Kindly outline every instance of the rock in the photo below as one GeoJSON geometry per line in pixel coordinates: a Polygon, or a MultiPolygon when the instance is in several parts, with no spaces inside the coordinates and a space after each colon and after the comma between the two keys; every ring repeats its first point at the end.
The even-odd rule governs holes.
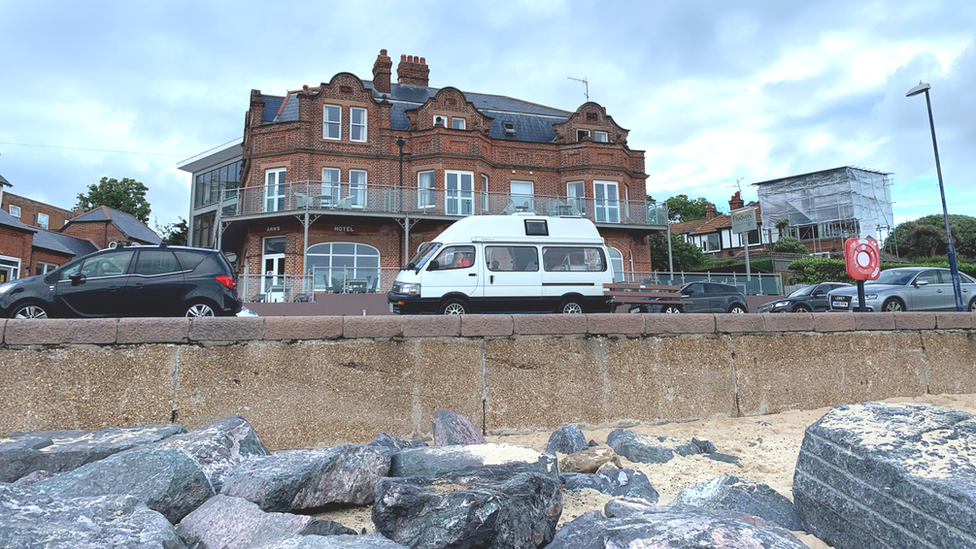
{"type": "Polygon", "coordinates": [[[686,489],[679,493],[671,503],[671,507],[684,506],[698,507],[713,510],[728,510],[757,516],[789,530],[802,530],[803,528],[790,500],[767,485],[746,480],[733,476],[729,476],[708,480],[686,489]]]}
{"type": "Polygon", "coordinates": [[[427,447],[427,444],[422,440],[406,440],[384,433],[374,438],[367,446],[375,448],[382,452],[384,455],[389,456],[400,451],[411,448],[427,447]]]}
{"type": "Polygon", "coordinates": [[[622,469],[617,471],[593,474],[577,473],[560,473],[560,479],[565,485],[566,489],[575,492],[587,488],[593,489],[608,495],[642,499],[654,504],[658,501],[659,495],[643,472],[632,469],[622,469]]]}
{"type": "Polygon", "coordinates": [[[774,526],[758,526],[722,513],[690,508],[680,510],[649,506],[647,512],[631,514],[627,516],[606,518],[598,511],[592,511],[564,524],[547,549],[584,549],[633,548],[637,547],[679,549],[805,549],[807,548],[788,531],[774,526]]]}
{"type": "Polygon", "coordinates": [[[594,440],[592,439],[587,443],[588,447],[594,447],[600,445],[594,440]]]}
{"type": "Polygon", "coordinates": [[[40,491],[51,497],[65,498],[112,495],[129,495],[162,514],[174,524],[213,495],[211,484],[196,462],[180,449],[159,450],[146,448],[121,452],[104,459],[34,483],[28,489],[40,491]]]}
{"type": "Polygon", "coordinates": [[[597,469],[596,473],[606,473],[613,472],[621,470],[623,468],[617,466],[614,462],[610,461],[603,464],[597,469]]]}
{"type": "Polygon", "coordinates": [[[150,509],[133,497],[112,495],[108,496],[69,498],[55,498],[5,485],[0,486],[0,547],[23,549],[94,549],[110,547],[122,547],[134,549],[186,549],[175,534],[172,526],[163,515],[150,509]]]}
{"type": "Polygon", "coordinates": [[[360,505],[372,503],[375,495],[375,483],[381,477],[386,476],[390,469],[390,458],[384,455],[377,447],[350,445],[344,445],[334,448],[318,450],[291,450],[268,456],[254,456],[247,459],[225,475],[221,493],[230,496],[240,497],[256,504],[264,511],[288,511],[315,508],[334,503],[360,505]]]}
{"type": "Polygon", "coordinates": [[[246,458],[252,456],[265,456],[271,454],[260,440],[253,428],[244,418],[234,415],[217,421],[206,427],[185,434],[173,436],[151,446],[157,449],[181,449],[193,458],[204,472],[212,484],[216,493],[220,492],[223,475],[230,469],[236,466],[246,458]]]}
{"type": "Polygon", "coordinates": [[[184,518],[175,531],[188,549],[222,549],[229,548],[242,549],[274,543],[296,536],[325,536],[341,534],[354,534],[354,531],[336,522],[323,520],[308,516],[283,513],[265,513],[255,504],[241,498],[219,495],[212,498],[184,518]]]}
{"type": "Polygon", "coordinates": [[[703,453],[700,445],[690,441],[683,441],[668,437],[649,436],[624,429],[616,429],[608,435],[607,443],[618,455],[622,456],[635,463],[665,463],[673,459],[675,454],[685,456],[703,453]]]}
{"type": "Polygon", "coordinates": [[[248,549],[403,549],[407,547],[388,539],[376,532],[363,535],[336,535],[327,537],[311,535],[294,537],[253,547],[248,549]]]}
{"type": "Polygon", "coordinates": [[[555,453],[567,454],[571,454],[588,449],[586,439],[581,430],[574,426],[567,425],[560,428],[553,432],[548,441],[546,449],[546,453],[555,455],[555,453]]]}
{"type": "Polygon", "coordinates": [[[497,547],[520,549],[541,547],[552,539],[562,508],[562,493],[556,480],[548,475],[531,472],[517,474],[502,482],[493,482],[482,479],[469,480],[463,484],[452,484],[446,481],[431,481],[419,478],[382,478],[377,484],[377,498],[371,515],[377,530],[387,537],[415,549],[497,547]]]}
{"type": "Polygon", "coordinates": [[[612,449],[606,446],[599,446],[577,452],[566,456],[559,461],[559,469],[563,472],[590,473],[595,473],[606,464],[611,463],[619,469],[622,465],[618,456],[612,449]]]}
{"type": "Polygon", "coordinates": [[[738,464],[740,460],[739,457],[733,455],[717,452],[712,452],[704,454],[703,458],[704,457],[711,460],[721,462],[733,464],[738,464]]]}
{"type": "Polygon", "coordinates": [[[124,428],[107,428],[90,431],[77,430],[13,432],[0,441],[0,482],[11,483],[32,472],[44,470],[54,474],[69,471],[125,450],[152,443],[187,431],[183,426],[175,424],[160,425],[142,425],[124,428]]]}
{"type": "Polygon", "coordinates": [[[696,438],[691,439],[692,444],[693,444],[699,448],[700,452],[706,454],[710,453],[717,452],[717,449],[715,445],[709,441],[705,440],[700,440],[696,438]]]}
{"type": "Polygon", "coordinates": [[[806,530],[837,549],[872,548],[938,547],[942,549],[973,548],[976,544],[976,463],[976,415],[931,405],[910,404],[862,403],[835,407],[806,430],[795,469],[793,491],[795,508],[806,530]]]}
{"type": "Polygon", "coordinates": [[[489,479],[506,479],[520,472],[535,472],[550,476],[556,481],[558,477],[555,457],[524,446],[496,443],[470,445],[421,448],[405,450],[392,456],[389,477],[419,477],[432,480],[443,478],[460,478],[473,476],[489,479]]]}
{"type": "Polygon", "coordinates": [[[39,470],[40,471],[35,471],[19,479],[13,483],[14,486],[25,487],[32,485],[41,480],[55,476],[55,474],[47,471],[39,470]]]}
{"type": "Polygon", "coordinates": [[[432,425],[433,437],[435,446],[482,444],[486,442],[480,429],[476,428],[468,418],[454,412],[437,410],[434,415],[432,425]]]}

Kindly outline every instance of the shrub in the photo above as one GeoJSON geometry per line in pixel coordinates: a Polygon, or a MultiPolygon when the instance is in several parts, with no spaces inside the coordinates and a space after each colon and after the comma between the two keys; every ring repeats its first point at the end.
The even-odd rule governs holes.
{"type": "Polygon", "coordinates": [[[780,253],[787,253],[808,254],[808,251],[801,241],[793,237],[786,236],[778,239],[773,246],[773,251],[780,253]]]}

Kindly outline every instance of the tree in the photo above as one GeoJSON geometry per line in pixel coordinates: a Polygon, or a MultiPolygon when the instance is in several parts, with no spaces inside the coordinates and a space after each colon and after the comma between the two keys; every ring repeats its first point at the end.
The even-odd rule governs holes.
{"type": "MultiPolygon", "coordinates": [[[[945,255],[947,251],[947,243],[944,218],[942,214],[935,214],[899,224],[885,242],[885,249],[893,252],[896,246],[900,256],[906,257],[910,259],[935,255],[945,255]],[[919,230],[923,226],[934,228],[934,231],[928,228],[919,230]],[[937,241],[938,245],[933,246],[937,241]]],[[[972,259],[976,258],[976,217],[964,215],[949,215],[950,227],[953,237],[954,246],[958,256],[972,259]]]]}
{"type": "Polygon", "coordinates": [[[773,252],[786,253],[803,254],[805,255],[809,253],[807,248],[800,240],[793,237],[786,236],[780,238],[773,244],[773,252]]]}
{"type": "Polygon", "coordinates": [[[103,177],[98,185],[89,185],[87,193],[78,194],[75,208],[84,211],[88,211],[103,205],[132,215],[144,223],[148,223],[151,207],[145,197],[148,190],[147,186],[142,183],[130,178],[124,178],[120,181],[103,177]]]}
{"type": "MultiPolygon", "coordinates": [[[[668,211],[668,219],[672,222],[680,222],[704,219],[706,218],[706,209],[710,205],[718,211],[717,207],[712,203],[703,197],[699,197],[693,200],[689,199],[687,195],[680,194],[664,200],[668,211]]],[[[647,198],[650,203],[655,201],[652,197],[648,196],[647,198]]]]}
{"type": "Polygon", "coordinates": [[[156,231],[164,241],[171,245],[186,246],[188,241],[188,227],[187,220],[178,216],[179,221],[176,223],[172,223],[160,226],[156,221],[156,231]]]}
{"type": "Polygon", "coordinates": [[[780,237],[784,236],[788,233],[789,227],[789,220],[786,218],[781,218],[775,221],[775,227],[777,230],[780,237]]]}
{"type": "MultiPolygon", "coordinates": [[[[687,242],[679,235],[671,233],[672,247],[672,258],[674,271],[693,271],[701,267],[706,261],[706,256],[698,247],[691,243],[687,242]]],[[[669,267],[667,261],[668,255],[666,233],[658,232],[649,236],[649,244],[652,261],[659,270],[665,270],[669,267]]]]}

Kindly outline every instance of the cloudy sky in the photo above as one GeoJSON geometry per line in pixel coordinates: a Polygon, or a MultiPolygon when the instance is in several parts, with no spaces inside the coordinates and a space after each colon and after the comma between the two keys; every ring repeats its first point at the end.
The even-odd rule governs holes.
{"type": "Polygon", "coordinates": [[[0,0],[0,94],[0,174],[14,184],[13,192],[64,207],[73,207],[77,195],[102,177],[132,177],[148,185],[153,219],[162,225],[188,215],[189,175],[176,169],[177,162],[240,137],[251,88],[275,94],[328,80],[344,70],[368,80],[378,51],[386,47],[396,63],[402,53],[426,57],[432,86],[510,96],[571,111],[584,102],[583,85],[567,77],[588,79],[590,97],[630,131],[629,146],[645,151],[649,193],[659,201],[678,193],[706,197],[724,208],[739,179],[746,201],[757,198],[753,182],[846,165],[894,173],[892,190],[896,223],[942,211],[924,97],[905,98],[905,92],[921,80],[929,82],[949,212],[976,216],[976,4],[970,0],[826,1],[564,1],[462,2],[450,1],[354,2],[65,1],[34,2],[0,0]]]}

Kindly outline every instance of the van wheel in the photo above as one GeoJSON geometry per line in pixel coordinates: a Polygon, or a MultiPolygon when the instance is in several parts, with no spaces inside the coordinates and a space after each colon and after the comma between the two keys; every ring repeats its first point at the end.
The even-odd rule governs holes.
{"type": "Polygon", "coordinates": [[[465,302],[459,299],[451,299],[444,303],[441,308],[440,313],[446,315],[455,315],[468,314],[469,312],[468,307],[465,302]]]}
{"type": "Polygon", "coordinates": [[[559,312],[565,314],[583,314],[585,311],[583,306],[580,301],[574,298],[568,298],[562,302],[559,308],[559,312]]]}

